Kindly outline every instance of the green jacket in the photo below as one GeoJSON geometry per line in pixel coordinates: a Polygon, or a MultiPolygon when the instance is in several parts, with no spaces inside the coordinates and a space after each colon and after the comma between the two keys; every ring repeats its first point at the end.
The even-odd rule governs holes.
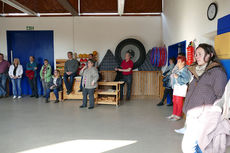
{"type": "Polygon", "coordinates": [[[42,67],[40,71],[40,78],[45,80],[45,82],[50,82],[50,80],[52,76],[51,72],[52,74],[52,69],[49,63],[45,72],[44,78],[42,77],[42,73],[44,68],[44,64],[42,67]]]}

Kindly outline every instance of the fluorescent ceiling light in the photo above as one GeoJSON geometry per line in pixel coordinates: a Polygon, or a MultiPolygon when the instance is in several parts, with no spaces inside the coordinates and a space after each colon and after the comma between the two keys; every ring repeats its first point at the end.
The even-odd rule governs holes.
{"type": "Polygon", "coordinates": [[[161,15],[161,13],[121,13],[123,14],[117,13],[80,13],[80,15],[90,16],[94,16],[95,14],[95,16],[106,15],[161,15]]]}
{"type": "Polygon", "coordinates": [[[125,15],[161,15],[161,13],[122,13],[125,15]]]}
{"type": "Polygon", "coordinates": [[[63,15],[71,15],[71,13],[36,13],[40,16],[51,16],[49,15],[53,16],[52,15],[56,16],[63,15]]]}
{"type": "Polygon", "coordinates": [[[25,13],[2,13],[4,14],[0,14],[2,16],[27,16],[29,14],[25,13]]]}
{"type": "MultiPolygon", "coordinates": [[[[40,16],[62,16],[71,15],[71,13],[38,13],[35,15],[39,17],[40,16]]],[[[0,16],[27,16],[30,14],[24,13],[3,13],[5,14],[0,14],[0,16]]]]}
{"type": "Polygon", "coordinates": [[[118,15],[118,13],[80,13],[80,15],[118,15]]]}

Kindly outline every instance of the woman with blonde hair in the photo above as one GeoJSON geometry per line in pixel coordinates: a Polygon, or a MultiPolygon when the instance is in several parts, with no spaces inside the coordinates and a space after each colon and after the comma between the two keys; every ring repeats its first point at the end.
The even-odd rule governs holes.
{"type": "Polygon", "coordinates": [[[21,80],[23,72],[23,68],[21,64],[20,65],[20,60],[18,58],[14,58],[14,61],[12,65],[10,66],[9,71],[9,75],[11,79],[13,91],[13,99],[17,98],[17,95],[19,99],[20,99],[22,95],[21,84],[21,80]]]}

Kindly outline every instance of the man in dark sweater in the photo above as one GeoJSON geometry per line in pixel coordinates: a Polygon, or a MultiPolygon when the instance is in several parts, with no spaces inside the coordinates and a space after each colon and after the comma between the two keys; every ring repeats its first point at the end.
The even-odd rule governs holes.
{"type": "Polygon", "coordinates": [[[72,52],[68,52],[67,55],[68,55],[68,59],[65,64],[64,69],[64,77],[63,75],[65,84],[67,91],[68,96],[72,91],[73,81],[74,83],[74,78],[76,75],[79,65],[77,60],[73,59],[73,54],[72,52]],[[68,80],[69,77],[69,82],[68,80]]]}

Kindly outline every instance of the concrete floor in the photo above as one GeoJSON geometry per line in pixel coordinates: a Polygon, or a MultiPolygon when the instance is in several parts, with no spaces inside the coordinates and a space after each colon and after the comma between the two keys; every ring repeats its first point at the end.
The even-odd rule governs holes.
{"type": "MultiPolygon", "coordinates": [[[[83,109],[79,109],[81,102],[72,100],[62,103],[54,104],[53,102],[46,104],[42,98],[36,99],[26,97],[22,99],[13,101],[11,97],[4,99],[0,99],[0,153],[11,153],[27,151],[26,153],[32,153],[31,149],[38,149],[37,152],[41,153],[46,152],[39,149],[49,146],[47,147],[52,150],[58,149],[61,153],[76,152],[80,153],[85,151],[79,150],[82,145],[83,140],[86,144],[85,150],[91,153],[98,152],[97,149],[102,148],[103,152],[110,153],[181,153],[180,145],[181,146],[182,135],[176,134],[173,129],[183,127],[183,121],[171,122],[164,118],[172,113],[172,107],[162,106],[164,107],[156,107],[157,99],[153,100],[149,97],[142,99],[136,99],[126,103],[117,108],[117,107],[109,105],[99,105],[93,110],[83,109]],[[124,144],[122,145],[117,145],[108,140],[115,140],[124,144]],[[89,140],[105,140],[102,142],[92,142],[89,140]],[[126,143],[126,141],[131,141],[131,143],[126,143]],[[66,145],[59,144],[64,142],[66,145]],[[66,151],[60,151],[60,148],[64,150],[66,151]],[[98,144],[96,146],[91,144],[98,144]],[[71,150],[71,144],[73,148],[71,150]]],[[[54,151],[45,151],[50,153],[54,151]]]]}

